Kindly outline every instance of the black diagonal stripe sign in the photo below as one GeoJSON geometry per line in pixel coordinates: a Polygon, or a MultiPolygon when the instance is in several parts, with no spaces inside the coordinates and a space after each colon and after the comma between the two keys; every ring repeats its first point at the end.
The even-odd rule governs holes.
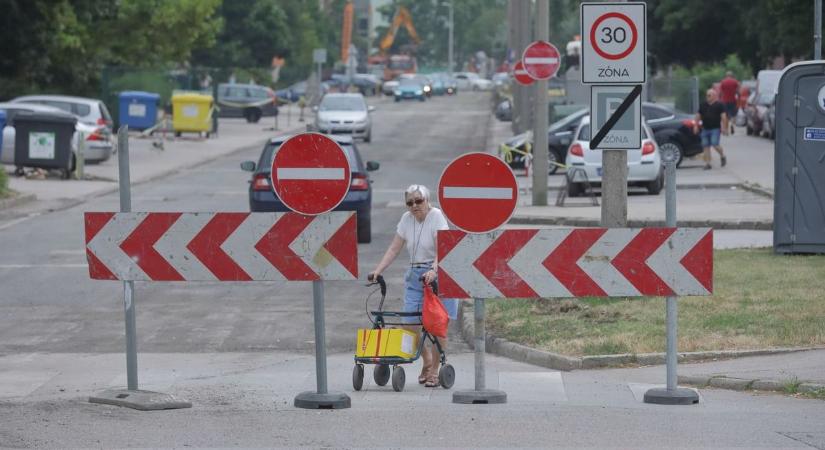
{"type": "MultiPolygon", "coordinates": [[[[591,150],[597,149],[598,147],[607,135],[621,118],[639,97],[642,91],[642,85],[636,85],[610,117],[591,140],[589,146],[591,150]]],[[[598,125],[595,121],[591,120],[591,127],[594,127],[598,125]]],[[[591,111],[592,116],[593,111],[591,111]]]]}

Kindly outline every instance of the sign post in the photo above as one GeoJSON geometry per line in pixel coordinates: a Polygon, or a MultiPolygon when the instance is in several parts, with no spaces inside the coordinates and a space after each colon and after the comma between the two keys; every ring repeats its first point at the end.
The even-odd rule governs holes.
{"type": "MultiPolygon", "coordinates": [[[[438,193],[439,203],[446,217],[457,227],[464,231],[485,235],[489,234],[508,221],[514,212],[518,196],[518,188],[516,179],[509,166],[494,156],[484,153],[467,153],[453,160],[444,170],[438,183],[438,193]]],[[[504,391],[486,388],[485,367],[485,296],[474,296],[474,326],[475,390],[456,391],[453,395],[453,402],[461,404],[495,404],[506,403],[507,396],[504,391]]],[[[437,236],[441,239],[443,231],[437,236]]]]}
{"type": "MultiPolygon", "coordinates": [[[[349,188],[351,176],[349,165],[346,155],[339,145],[327,136],[317,133],[305,133],[293,137],[284,142],[273,159],[271,174],[273,189],[286,206],[298,213],[309,215],[317,215],[332,211],[344,198],[349,188]]],[[[313,300],[315,335],[316,371],[317,390],[302,392],[295,397],[294,402],[295,407],[310,409],[342,409],[351,407],[351,399],[344,393],[328,392],[325,341],[324,293],[322,280],[313,280],[313,300]]]]}

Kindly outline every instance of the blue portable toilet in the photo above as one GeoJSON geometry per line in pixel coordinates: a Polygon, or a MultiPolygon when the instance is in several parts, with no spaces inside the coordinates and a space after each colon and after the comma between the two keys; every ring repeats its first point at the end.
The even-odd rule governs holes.
{"type": "Polygon", "coordinates": [[[0,110],[0,155],[2,154],[3,144],[3,129],[5,128],[7,115],[6,117],[6,112],[2,110],[0,110]]]}
{"type": "Polygon", "coordinates": [[[125,91],[120,93],[119,98],[119,122],[120,126],[127,125],[130,129],[143,130],[150,128],[155,125],[157,118],[158,105],[160,98],[159,94],[137,91],[125,91]]]}

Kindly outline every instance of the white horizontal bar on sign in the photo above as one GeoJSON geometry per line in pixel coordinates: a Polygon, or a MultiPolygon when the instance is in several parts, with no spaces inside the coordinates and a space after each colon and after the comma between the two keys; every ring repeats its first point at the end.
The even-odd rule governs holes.
{"type": "Polygon", "coordinates": [[[517,75],[526,75],[529,73],[525,70],[516,70],[514,73],[517,75]]]}
{"type": "Polygon", "coordinates": [[[345,176],[344,168],[277,168],[277,178],[280,180],[344,180],[345,176]]]}
{"type": "Polygon", "coordinates": [[[524,64],[554,64],[559,62],[558,58],[552,57],[526,57],[524,64]]]}
{"type": "Polygon", "coordinates": [[[513,188],[475,187],[444,187],[444,198],[481,199],[492,199],[511,200],[513,197],[513,188]]]}

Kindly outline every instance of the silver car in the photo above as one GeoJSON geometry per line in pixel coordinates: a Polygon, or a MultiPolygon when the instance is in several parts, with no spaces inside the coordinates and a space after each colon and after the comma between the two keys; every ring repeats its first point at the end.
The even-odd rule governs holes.
{"type": "Polygon", "coordinates": [[[371,142],[371,131],[372,127],[370,113],[374,110],[374,106],[367,106],[364,96],[359,93],[329,93],[324,96],[316,110],[316,116],[312,128],[317,131],[328,134],[350,134],[355,138],[362,138],[366,142],[371,142]]]}
{"type": "MultiPolygon", "coordinates": [[[[17,114],[30,112],[37,113],[50,113],[58,115],[67,115],[68,113],[55,107],[35,104],[21,103],[0,103],[0,110],[3,110],[7,116],[6,126],[2,130],[3,135],[2,150],[0,150],[0,163],[11,165],[15,165],[15,147],[16,131],[13,125],[14,118],[17,114]]],[[[82,134],[87,138],[84,154],[84,160],[93,162],[98,161],[103,161],[99,158],[103,155],[98,149],[88,145],[98,127],[86,124],[78,121],[75,127],[75,131],[72,142],[72,151],[76,154],[78,147],[78,140],[82,134]]],[[[71,166],[74,167],[74,161],[71,166]]]]}
{"type": "Polygon", "coordinates": [[[83,131],[86,136],[86,150],[84,156],[87,162],[102,162],[108,160],[114,152],[113,122],[110,113],[102,101],[95,99],[79,97],[56,95],[34,95],[15,98],[10,103],[36,104],[54,107],[76,116],[79,124],[88,126],[82,130],[78,127],[78,131],[83,131]]]}

